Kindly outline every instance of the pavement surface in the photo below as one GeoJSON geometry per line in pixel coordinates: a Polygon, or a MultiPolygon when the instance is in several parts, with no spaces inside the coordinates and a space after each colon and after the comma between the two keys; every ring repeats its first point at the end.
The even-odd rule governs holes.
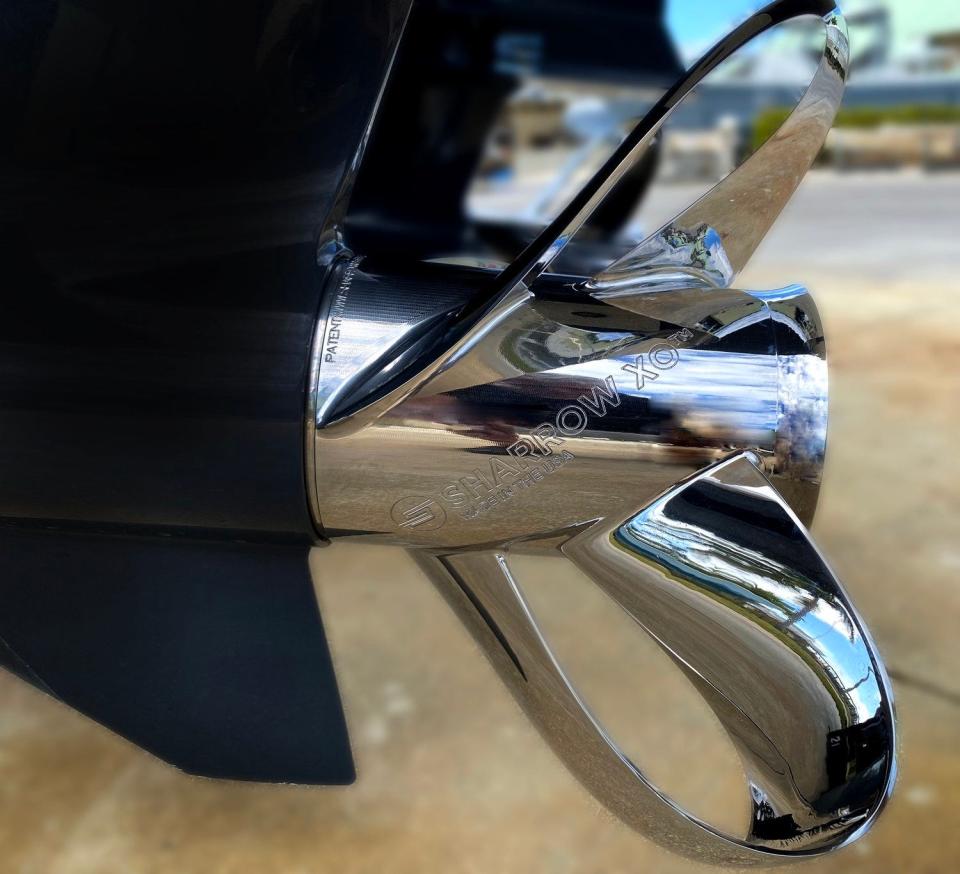
{"type": "MultiPolygon", "coordinates": [[[[360,781],[348,788],[269,787],[224,783],[186,777],[7,675],[0,676],[0,872],[21,874],[230,874],[234,872],[442,874],[601,874],[708,870],[660,850],[621,826],[578,786],[531,728],[458,621],[405,554],[394,549],[339,546],[313,553],[314,571],[355,748],[360,781]]],[[[760,288],[804,280],[817,296],[830,340],[831,418],[828,466],[814,533],[870,627],[893,676],[901,729],[901,777],[894,799],[872,833],[849,849],[800,868],[810,872],[944,872],[960,866],[960,584],[960,463],[955,445],[960,427],[960,280],[953,264],[960,252],[960,176],[895,174],[844,176],[820,173],[810,176],[741,279],[743,287],[760,288]]],[[[562,660],[598,714],[652,778],[684,805],[730,829],[741,830],[747,806],[738,762],[712,716],[670,662],[563,560],[520,557],[514,567],[562,660]]],[[[686,185],[654,193],[645,225],[687,203],[696,191],[686,185]]]]}

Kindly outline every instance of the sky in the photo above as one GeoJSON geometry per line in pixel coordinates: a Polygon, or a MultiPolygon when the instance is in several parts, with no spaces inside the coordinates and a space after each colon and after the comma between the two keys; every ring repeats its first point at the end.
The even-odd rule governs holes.
{"type": "Polygon", "coordinates": [[[754,11],[766,4],[757,0],[667,0],[667,24],[671,35],[685,58],[690,54],[706,48],[729,31],[754,11]]]}
{"type": "MultiPolygon", "coordinates": [[[[768,0],[667,0],[667,22],[669,30],[684,60],[691,61],[751,13],[765,4],[768,0]]],[[[885,6],[890,11],[893,34],[893,54],[898,55],[909,50],[912,44],[923,41],[931,33],[960,30],[960,2],[956,0],[840,0],[839,4],[849,15],[868,7],[885,6]]]]}

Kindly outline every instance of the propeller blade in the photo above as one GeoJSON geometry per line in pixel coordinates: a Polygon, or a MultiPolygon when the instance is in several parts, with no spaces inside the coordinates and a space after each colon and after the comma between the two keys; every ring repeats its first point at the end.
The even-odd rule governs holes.
{"type": "Polygon", "coordinates": [[[475,637],[525,711],[572,772],[602,802],[628,824],[667,847],[706,862],[745,865],[825,852],[851,841],[867,828],[884,804],[894,780],[895,737],[891,693],[875,651],[847,597],[790,508],[746,454],[740,454],[694,476],[626,519],[598,522],[570,538],[559,548],[640,624],[678,664],[709,703],[739,751],[748,780],[753,815],[743,837],[725,835],[681,809],[644,777],[641,763],[632,762],[603,728],[565,675],[510,572],[505,549],[411,551],[475,637]]]}

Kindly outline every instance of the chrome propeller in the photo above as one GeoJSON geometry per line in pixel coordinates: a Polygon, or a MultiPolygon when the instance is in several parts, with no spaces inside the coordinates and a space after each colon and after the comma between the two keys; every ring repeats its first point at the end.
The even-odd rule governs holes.
{"type": "Polygon", "coordinates": [[[315,344],[306,458],[316,519],[331,539],[347,537],[407,546],[477,639],[525,711],[573,773],[613,812],[648,837],[697,859],[734,864],[768,864],[836,849],[865,832],[891,791],[896,768],[893,703],[879,658],[855,610],[803,527],[813,517],[823,464],[826,423],[826,356],[821,322],[809,294],[798,286],[758,294],[729,287],[810,167],[840,104],[848,55],[843,19],[829,2],[779,0],[757,13],[701,59],[661,100],[556,219],[501,274],[431,263],[385,273],[346,252],[331,267],[328,293],[315,344]],[[559,553],[575,563],[665,649],[709,703],[742,757],[753,813],[743,836],[725,835],[680,808],[648,780],[599,723],[565,675],[508,568],[514,551],[559,553]],[[732,52],[776,24],[812,13],[823,20],[826,47],[812,83],[783,127],[723,182],[626,255],[592,277],[568,277],[545,270],[617,181],[637,161],[681,98],[732,52]]]}

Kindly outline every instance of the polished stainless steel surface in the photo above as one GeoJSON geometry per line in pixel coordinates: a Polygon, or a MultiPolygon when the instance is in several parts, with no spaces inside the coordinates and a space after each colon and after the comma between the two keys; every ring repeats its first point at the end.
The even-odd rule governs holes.
{"type": "Polygon", "coordinates": [[[635,131],[603,169],[520,258],[501,273],[433,263],[388,271],[346,254],[333,262],[315,347],[308,448],[315,517],[328,536],[407,546],[474,633],[522,707],[574,773],[614,814],[658,842],[699,859],[742,865],[771,863],[836,849],[863,834],[889,795],[896,768],[892,704],[879,659],[846,596],[805,532],[815,510],[824,457],[827,407],[826,353],[820,318],[808,293],[798,286],[757,293],[727,287],[776,217],[816,154],[839,104],[848,56],[842,18],[826,4],[782,2],[764,9],[704,58],[635,131]],[[715,712],[743,759],[753,814],[742,835],[724,835],[674,805],[617,747],[567,680],[506,566],[509,551],[558,552],[577,564],[674,658],[715,712]],[[777,134],[724,182],[632,252],[593,277],[563,277],[543,271],[692,86],[740,44],[774,24],[813,10],[824,16],[825,56],[801,104],[777,134]]]}
{"type": "MultiPolygon", "coordinates": [[[[798,286],[779,292],[776,309],[756,295],[733,289],[678,289],[599,300],[561,293],[567,283],[558,280],[555,295],[546,287],[527,305],[513,312],[452,368],[357,433],[331,438],[319,432],[314,446],[320,518],[329,537],[349,535],[404,545],[465,547],[484,543],[521,541],[634,509],[684,477],[741,449],[752,449],[804,519],[812,516],[820,480],[826,432],[826,365],[818,318],[807,293],[798,286]],[[407,524],[401,506],[426,502],[443,522],[435,526],[407,524]]],[[[423,298],[395,295],[348,262],[333,283],[338,302],[326,334],[333,361],[321,363],[317,407],[321,411],[348,381],[340,377],[340,360],[348,373],[355,363],[372,360],[433,320],[423,298]]],[[[442,314],[446,301],[433,303],[442,314]]]]}
{"type": "Polygon", "coordinates": [[[739,454],[700,473],[628,518],[599,522],[569,536],[559,547],[665,649],[708,701],[740,753],[749,784],[753,812],[745,840],[725,836],[675,806],[620,749],[569,682],[540,631],[502,550],[416,551],[417,559],[470,629],[531,720],[583,784],[624,821],[663,844],[704,861],[738,865],[765,864],[837,848],[862,833],[884,804],[894,779],[894,725],[889,687],[854,610],[794,514],[747,454],[739,454]]]}

